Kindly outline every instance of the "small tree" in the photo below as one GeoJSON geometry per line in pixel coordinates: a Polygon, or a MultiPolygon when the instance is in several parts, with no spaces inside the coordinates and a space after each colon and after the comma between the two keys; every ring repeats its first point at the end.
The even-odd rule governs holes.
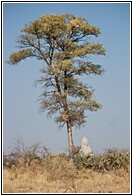
{"type": "Polygon", "coordinates": [[[55,118],[55,122],[59,123],[60,127],[67,125],[68,140],[69,148],[70,155],[72,156],[73,143],[72,130],[73,126],[79,127],[85,123],[85,110],[96,111],[102,107],[98,102],[93,99],[93,93],[94,91],[91,86],[83,83],[80,76],[87,75],[101,75],[104,71],[101,66],[102,65],[92,63],[89,57],[92,55],[105,55],[105,50],[100,43],[90,43],[88,37],[93,36],[97,37],[100,33],[100,29],[95,26],[90,25],[85,18],[80,18],[70,14],[57,15],[55,14],[48,15],[44,15],[38,19],[25,26],[21,31],[22,33],[19,37],[17,41],[19,45],[20,49],[18,52],[13,52],[10,56],[8,63],[14,65],[18,63],[22,60],[30,57],[34,57],[37,59],[45,62],[45,66],[43,67],[41,71],[43,75],[37,82],[43,84],[43,92],[40,99],[40,110],[43,112],[48,109],[48,115],[51,116],[55,114],[59,114],[55,118]]]}

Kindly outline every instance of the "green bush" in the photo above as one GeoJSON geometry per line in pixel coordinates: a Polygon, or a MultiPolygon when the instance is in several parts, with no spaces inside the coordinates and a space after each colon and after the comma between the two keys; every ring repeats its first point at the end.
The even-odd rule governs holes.
{"type": "Polygon", "coordinates": [[[113,149],[109,149],[104,153],[100,155],[80,156],[82,155],[79,153],[74,156],[73,160],[78,169],[85,168],[92,169],[94,171],[102,172],[107,171],[114,170],[118,169],[123,168],[127,170],[128,170],[130,163],[130,155],[129,151],[126,150],[122,151],[117,150],[119,149],[115,149],[111,148],[113,149]]]}

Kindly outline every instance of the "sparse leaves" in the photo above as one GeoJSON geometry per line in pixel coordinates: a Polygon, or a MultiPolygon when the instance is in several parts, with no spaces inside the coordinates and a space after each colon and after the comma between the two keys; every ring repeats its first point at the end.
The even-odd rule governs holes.
{"type": "MultiPolygon", "coordinates": [[[[102,75],[104,72],[104,70],[100,64],[95,64],[90,61],[91,55],[105,55],[106,52],[102,44],[98,43],[92,43],[89,38],[92,36],[98,37],[101,33],[99,28],[95,26],[91,26],[85,18],[77,17],[71,14],[63,14],[61,15],[52,14],[48,15],[44,15],[38,19],[26,25],[21,31],[22,33],[17,40],[18,46],[21,50],[17,52],[11,53],[8,63],[13,65],[18,63],[22,60],[30,57],[34,57],[45,62],[45,66],[41,71],[43,75],[39,80],[37,80],[36,84],[40,83],[43,88],[43,92],[40,98],[40,107],[41,111],[47,110],[49,116],[55,115],[55,121],[62,125],[69,124],[69,128],[73,126],[79,127],[85,123],[85,110],[96,111],[102,107],[98,102],[93,99],[93,94],[94,90],[82,82],[79,76],[90,75],[102,75]]],[[[72,146],[73,144],[69,145],[72,146]]]]}

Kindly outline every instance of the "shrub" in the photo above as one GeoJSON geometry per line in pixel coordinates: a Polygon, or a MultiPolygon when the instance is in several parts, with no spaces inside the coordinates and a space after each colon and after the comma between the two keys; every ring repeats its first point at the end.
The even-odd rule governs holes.
{"type": "Polygon", "coordinates": [[[104,162],[104,165],[105,169],[110,170],[114,170],[122,168],[127,169],[128,167],[129,164],[130,166],[130,154],[128,150],[124,150],[120,151],[118,149],[112,148],[114,149],[108,149],[107,152],[104,153],[102,157],[102,160],[100,161],[104,162]]]}
{"type": "Polygon", "coordinates": [[[13,166],[11,165],[17,166],[17,165],[19,162],[19,158],[18,154],[14,153],[10,153],[9,155],[5,155],[4,153],[3,158],[3,167],[6,168],[10,168],[13,166]]]}
{"type": "Polygon", "coordinates": [[[127,170],[128,170],[130,163],[130,155],[129,151],[126,150],[120,151],[117,149],[115,149],[111,148],[113,149],[109,149],[104,153],[100,155],[96,155],[90,156],[92,155],[86,156],[81,156],[81,155],[79,152],[76,156],[75,155],[73,160],[78,169],[83,168],[87,168],[91,169],[95,171],[102,172],[107,171],[114,170],[118,169],[123,168],[127,170]]]}
{"type": "Polygon", "coordinates": [[[12,166],[20,166],[18,167],[29,165],[29,167],[32,161],[32,166],[36,167],[36,165],[40,166],[45,169],[49,177],[47,178],[52,179],[59,179],[63,177],[72,172],[70,165],[73,167],[73,171],[75,171],[75,166],[78,170],[83,168],[88,169],[94,170],[92,171],[103,172],[107,171],[116,170],[122,168],[125,170],[129,171],[130,167],[130,154],[128,150],[121,150],[121,151],[115,148],[109,149],[106,150],[105,153],[101,154],[95,154],[97,155],[92,154],[87,156],[85,156],[79,152],[80,148],[81,147],[74,147],[73,150],[73,159],[72,161],[68,154],[62,153],[61,153],[57,155],[52,155],[46,147],[40,145],[40,143],[34,144],[30,145],[32,146],[27,146],[22,139],[23,138],[18,138],[14,144],[11,148],[12,152],[8,155],[3,154],[3,166],[7,168],[12,168],[12,166]]]}
{"type": "Polygon", "coordinates": [[[23,164],[27,164],[30,165],[30,162],[33,160],[39,160],[37,161],[41,162],[42,158],[49,156],[50,154],[49,150],[45,147],[40,145],[40,143],[30,144],[32,145],[25,145],[27,144],[23,141],[22,137],[18,137],[18,139],[17,137],[10,148],[11,152],[11,153],[7,155],[4,154],[3,157],[3,166],[6,167],[11,168],[13,164],[14,165],[17,166],[19,163],[21,158],[22,161],[23,159],[23,164]]]}

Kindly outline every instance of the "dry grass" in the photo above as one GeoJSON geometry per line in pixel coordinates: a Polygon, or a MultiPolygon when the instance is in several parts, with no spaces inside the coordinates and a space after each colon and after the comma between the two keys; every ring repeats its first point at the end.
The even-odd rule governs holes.
{"type": "Polygon", "coordinates": [[[52,159],[45,159],[40,165],[37,161],[33,160],[30,166],[26,165],[21,162],[18,166],[14,166],[10,169],[5,168],[3,171],[3,193],[130,193],[130,172],[126,170],[122,169],[101,173],[95,172],[89,169],[77,169],[73,163],[74,162],[59,157],[59,156],[52,159]]]}

